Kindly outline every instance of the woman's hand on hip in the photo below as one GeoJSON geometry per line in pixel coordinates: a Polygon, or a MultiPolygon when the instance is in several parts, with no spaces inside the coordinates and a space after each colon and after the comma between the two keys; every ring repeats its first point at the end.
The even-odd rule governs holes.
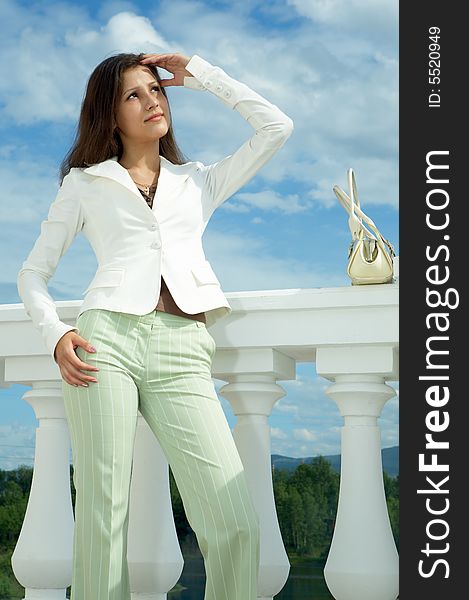
{"type": "Polygon", "coordinates": [[[61,375],[65,382],[75,386],[83,385],[90,381],[97,382],[96,378],[84,374],[82,370],[95,371],[99,371],[99,369],[82,361],[75,352],[75,348],[78,346],[89,352],[93,352],[92,346],[89,342],[74,331],[69,331],[60,338],[56,346],[54,354],[54,358],[60,369],[61,375]]]}
{"type": "Polygon", "coordinates": [[[173,78],[167,79],[162,79],[160,83],[163,87],[172,86],[184,86],[184,77],[194,77],[191,73],[185,69],[186,66],[191,58],[180,53],[176,53],[172,54],[168,53],[165,54],[143,54],[144,58],[140,61],[142,65],[155,65],[164,69],[173,74],[173,78]]]}

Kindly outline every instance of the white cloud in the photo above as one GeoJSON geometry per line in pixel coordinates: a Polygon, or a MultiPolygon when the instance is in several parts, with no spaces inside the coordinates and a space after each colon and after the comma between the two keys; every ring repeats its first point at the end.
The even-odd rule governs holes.
{"type": "Polygon", "coordinates": [[[280,212],[286,214],[294,214],[308,210],[311,205],[301,200],[298,194],[281,195],[273,190],[264,190],[259,192],[241,192],[235,195],[233,200],[228,202],[223,205],[224,209],[230,210],[236,212],[244,212],[253,208],[268,211],[280,212]]]}
{"type": "Polygon", "coordinates": [[[372,38],[379,36],[387,38],[395,34],[398,26],[398,20],[399,4],[398,0],[287,0],[287,4],[294,7],[300,15],[307,17],[317,23],[330,28],[339,28],[347,33],[372,38]]]}
{"type": "MultiPolygon", "coordinates": [[[[272,427],[277,428],[287,433],[288,438],[280,438],[276,437],[272,439],[272,452],[293,457],[339,454],[341,450],[341,429],[344,423],[337,406],[325,393],[331,382],[315,375],[313,365],[297,365],[297,378],[292,381],[281,381],[277,382],[286,390],[286,395],[275,404],[270,420],[272,427]],[[299,447],[298,441],[308,442],[299,447]]],[[[387,402],[378,421],[381,433],[381,447],[395,446],[399,443],[399,431],[398,398],[394,397],[387,402]]],[[[391,387],[395,387],[396,383],[390,383],[391,387]]]]}
{"type": "Polygon", "coordinates": [[[144,47],[161,51],[170,46],[170,42],[156,30],[150,20],[146,17],[138,15],[129,11],[114,14],[106,24],[98,29],[80,29],[66,33],[64,37],[67,44],[71,50],[86,47],[89,55],[93,54],[98,55],[104,52],[131,51],[140,52],[144,47]]]}
{"type": "Polygon", "coordinates": [[[251,236],[249,232],[220,230],[213,228],[209,225],[204,236],[204,245],[207,257],[213,265],[225,292],[233,291],[325,287],[348,285],[348,281],[345,274],[322,266],[319,262],[312,266],[306,261],[276,255],[276,249],[275,244],[264,238],[251,236]]]}
{"type": "MultiPolygon", "coordinates": [[[[399,401],[398,390],[396,390],[396,396],[392,398],[386,403],[378,420],[378,422],[381,432],[381,439],[383,447],[398,445],[399,443],[399,401]]],[[[393,383],[390,387],[394,387],[398,383],[393,383]]]]}
{"type": "Polygon", "coordinates": [[[27,161],[24,149],[4,147],[0,149],[0,155],[5,155],[6,159],[0,161],[0,225],[5,224],[9,226],[16,224],[23,226],[27,223],[34,223],[41,219],[46,217],[50,203],[54,200],[58,190],[57,175],[54,171],[56,167],[43,159],[39,160],[31,158],[27,161]]]}
{"type": "MultiPolygon", "coordinates": [[[[87,78],[96,64],[106,56],[119,51],[135,50],[196,53],[221,66],[232,76],[245,82],[280,107],[294,120],[295,130],[284,149],[262,169],[262,176],[272,184],[286,179],[303,184],[310,190],[307,199],[289,205],[300,211],[312,200],[329,205],[334,201],[331,189],[350,165],[356,167],[367,202],[397,205],[397,157],[398,143],[397,90],[397,3],[386,1],[293,1],[285,8],[294,16],[296,11],[312,24],[298,28],[294,35],[282,36],[281,29],[268,36],[258,30],[253,19],[248,23],[246,14],[253,3],[242,11],[228,5],[218,9],[201,2],[174,1],[164,3],[144,16],[127,11],[114,14],[103,24],[92,21],[83,8],[72,5],[57,4],[53,20],[49,12],[17,9],[14,25],[1,43],[3,59],[0,69],[0,99],[4,104],[2,123],[13,121],[21,125],[42,121],[75,121],[87,78]],[[166,23],[178,22],[177,37],[170,39],[166,32],[166,23]],[[228,17],[230,21],[230,36],[222,35],[228,17]]],[[[176,134],[187,142],[190,151],[203,161],[215,161],[233,150],[245,140],[250,128],[238,118],[227,119],[226,108],[204,94],[186,93],[178,89],[170,92],[174,101],[176,134]],[[210,128],[205,118],[194,118],[194,102],[204,115],[210,115],[210,128]]],[[[279,209],[275,194],[267,198],[260,193],[257,201],[279,209]]],[[[128,3],[109,3],[105,15],[114,7],[128,6],[128,3]]]]}
{"type": "Polygon", "coordinates": [[[122,12],[112,16],[103,26],[90,22],[86,14],[74,5],[57,5],[58,11],[51,20],[49,13],[16,10],[13,28],[3,38],[1,46],[3,60],[0,66],[0,100],[4,105],[0,124],[4,126],[12,121],[22,125],[46,121],[53,122],[76,120],[87,79],[96,65],[109,55],[119,52],[146,51],[152,52],[171,51],[171,43],[155,30],[148,18],[129,12],[122,12]],[[69,19],[68,10],[76,19],[69,19]]]}
{"type": "Polygon", "coordinates": [[[272,438],[271,450],[272,454],[279,454],[285,456],[295,457],[294,458],[340,454],[341,450],[340,445],[340,431],[338,427],[334,428],[320,430],[315,438],[310,440],[291,434],[285,439],[272,438]],[[298,443],[302,440],[307,443],[298,443]]]}
{"type": "Polygon", "coordinates": [[[274,427],[272,428],[271,429],[271,438],[274,439],[279,440],[283,440],[288,439],[288,437],[287,433],[278,428],[274,427]]]}
{"type": "Polygon", "coordinates": [[[318,436],[312,431],[305,428],[301,428],[303,429],[294,429],[293,431],[293,435],[296,440],[315,441],[318,439],[318,436]]]}
{"type": "Polygon", "coordinates": [[[137,13],[139,9],[137,5],[139,0],[135,3],[129,0],[104,0],[99,3],[98,16],[99,21],[107,21],[116,14],[123,12],[132,12],[137,13]]]}
{"type": "Polygon", "coordinates": [[[24,425],[16,424],[0,425],[0,469],[7,470],[11,470],[15,469],[22,464],[29,466],[33,466],[33,461],[35,449],[36,427],[28,425],[24,425]]]}
{"type": "MultiPolygon", "coordinates": [[[[58,178],[57,165],[47,158],[31,156],[27,148],[5,146],[0,148],[0,156],[6,157],[0,163],[0,254],[2,258],[1,279],[6,282],[13,282],[16,287],[17,273],[39,234],[42,220],[46,219],[50,205],[56,196],[58,188],[58,178]]],[[[51,293],[58,291],[61,297],[80,298],[83,290],[92,277],[97,261],[86,239],[80,233],[65,255],[61,258],[56,272],[49,283],[51,293]]]]}
{"type": "Polygon", "coordinates": [[[310,189],[307,195],[314,200],[318,200],[327,207],[335,205],[340,206],[336,197],[332,190],[333,185],[338,185],[348,194],[347,169],[353,167],[355,174],[359,201],[362,209],[371,217],[373,213],[368,210],[369,205],[384,204],[398,205],[398,180],[394,167],[387,159],[371,158],[357,158],[339,165],[338,163],[322,165],[323,170],[319,174],[318,167],[313,166],[311,170],[313,174],[317,174],[314,187],[310,189]]]}
{"type": "Polygon", "coordinates": [[[279,400],[275,405],[275,410],[282,413],[290,413],[296,416],[297,415],[299,411],[299,407],[296,405],[287,403],[288,401],[283,400],[279,400]]]}

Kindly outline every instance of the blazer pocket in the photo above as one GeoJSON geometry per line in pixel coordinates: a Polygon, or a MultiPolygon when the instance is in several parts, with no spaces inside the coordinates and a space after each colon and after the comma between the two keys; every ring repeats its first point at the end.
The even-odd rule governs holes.
{"type": "Polygon", "coordinates": [[[191,268],[192,273],[198,285],[213,284],[220,285],[219,281],[211,266],[208,261],[206,262],[195,265],[191,268]]]}
{"type": "Polygon", "coordinates": [[[123,279],[125,268],[105,268],[107,269],[98,270],[95,275],[88,287],[87,287],[83,293],[84,294],[92,288],[99,287],[110,287],[119,286],[123,279]]]}

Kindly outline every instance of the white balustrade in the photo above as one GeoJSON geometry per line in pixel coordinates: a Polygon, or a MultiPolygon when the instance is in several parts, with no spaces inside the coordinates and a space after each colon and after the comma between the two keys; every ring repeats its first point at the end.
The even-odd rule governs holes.
{"type": "Polygon", "coordinates": [[[225,351],[224,359],[227,363],[232,357],[230,372],[224,376],[230,381],[220,389],[220,394],[227,398],[237,419],[233,435],[244,466],[253,502],[260,521],[260,563],[258,585],[258,599],[263,600],[270,600],[282,590],[288,578],[290,565],[281,535],[276,511],[272,480],[270,428],[268,419],[277,400],[286,394],[284,389],[276,383],[276,379],[295,379],[295,362],[289,357],[272,349],[244,349],[240,350],[225,351]]]}
{"type": "MultiPolygon", "coordinates": [[[[397,594],[397,554],[390,528],[383,489],[378,418],[385,402],[395,393],[386,381],[398,380],[398,284],[385,285],[227,293],[233,313],[209,329],[218,344],[211,373],[225,383],[219,392],[228,400],[237,419],[232,433],[244,466],[261,527],[261,549],[258,600],[271,600],[286,584],[290,567],[279,529],[272,484],[269,416],[278,399],[285,394],[278,381],[294,379],[297,362],[317,363],[317,372],[333,382],[327,392],[343,414],[341,490],[334,535],[325,571],[326,582],[337,600],[394,600],[397,594]]],[[[71,585],[73,536],[73,521],[69,469],[70,440],[61,393],[61,375],[21,304],[0,306],[0,387],[17,382],[32,387],[23,398],[32,405],[38,420],[33,480],[26,515],[12,559],[13,572],[30,599],[51,600],[65,599],[66,588],[71,585]]],[[[128,542],[129,573],[133,600],[164,600],[182,573],[183,560],[175,529],[170,498],[168,465],[157,440],[139,413],[135,442],[130,503],[128,542]]],[[[81,301],[60,301],[56,303],[60,320],[73,325],[81,301]]]]}
{"type": "Polygon", "coordinates": [[[382,471],[380,431],[377,420],[386,402],[395,395],[395,390],[385,383],[385,378],[396,379],[397,354],[388,347],[363,346],[358,348],[342,347],[337,353],[331,348],[319,348],[317,355],[317,373],[334,381],[326,393],[338,406],[344,421],[342,433],[340,493],[333,537],[324,572],[327,585],[336,600],[395,600],[398,595],[398,557],[387,510],[382,471]]]}
{"type": "Polygon", "coordinates": [[[176,532],[172,509],[169,482],[169,467],[162,449],[146,421],[139,412],[135,440],[130,497],[127,556],[129,568],[130,588],[132,592],[132,600],[166,600],[168,591],[176,585],[182,573],[184,562],[176,532]]]}
{"type": "Polygon", "coordinates": [[[23,399],[31,405],[39,422],[39,426],[36,430],[36,439],[33,477],[26,512],[19,537],[11,559],[12,569],[19,583],[25,588],[26,598],[41,600],[65,599],[66,588],[70,585],[72,572],[72,554],[74,521],[71,496],[69,456],[70,442],[60,383],[56,381],[36,381],[31,390],[25,393],[23,399]]]}

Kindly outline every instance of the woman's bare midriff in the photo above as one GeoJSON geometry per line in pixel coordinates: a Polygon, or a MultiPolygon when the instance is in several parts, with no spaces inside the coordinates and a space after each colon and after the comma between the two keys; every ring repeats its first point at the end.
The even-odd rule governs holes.
{"type": "MultiPolygon", "coordinates": [[[[197,320],[206,323],[205,313],[190,314],[186,313],[179,308],[173,298],[162,276],[161,278],[161,287],[159,300],[154,310],[165,312],[184,317],[197,320]]],[[[139,186],[136,185],[150,209],[152,209],[155,191],[157,183],[155,182],[152,187],[151,196],[149,196],[141,190],[139,186]]]]}
{"type": "Polygon", "coordinates": [[[157,304],[154,310],[157,310],[200,321],[206,323],[205,313],[203,312],[195,314],[189,314],[184,312],[178,307],[173,298],[162,276],[161,278],[161,290],[159,299],[157,304]]]}

